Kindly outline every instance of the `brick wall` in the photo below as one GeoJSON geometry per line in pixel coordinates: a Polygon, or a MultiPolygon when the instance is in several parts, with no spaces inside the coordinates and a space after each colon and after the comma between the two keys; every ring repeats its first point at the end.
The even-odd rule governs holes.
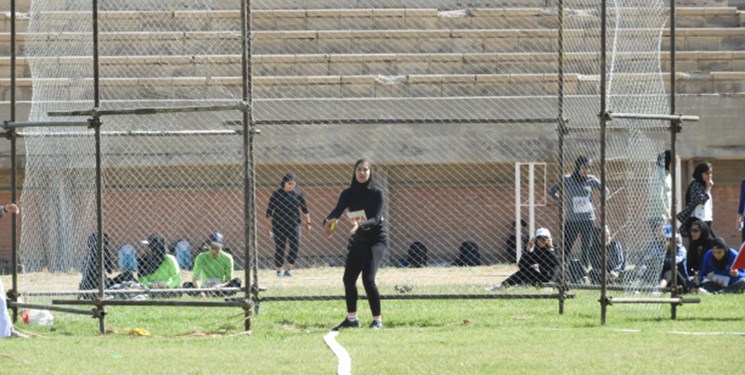
{"type": "MultiPolygon", "coordinates": [[[[409,244],[414,241],[422,241],[443,260],[453,259],[461,242],[475,239],[482,248],[482,254],[495,256],[500,252],[513,220],[514,204],[512,200],[513,186],[487,186],[438,186],[392,187],[389,191],[389,207],[396,207],[390,211],[391,239],[389,258],[393,260],[403,257],[409,244]],[[475,220],[473,212],[487,213],[481,219],[475,220]],[[448,212],[446,217],[437,212],[448,212]]],[[[178,238],[188,239],[195,247],[204,240],[211,231],[220,230],[225,234],[227,245],[237,249],[243,247],[243,229],[235,215],[242,215],[242,199],[239,191],[167,192],[108,194],[106,201],[106,225],[116,222],[120,232],[109,232],[114,246],[141,240],[154,231],[163,233],[170,242],[178,238]],[[177,203],[197,215],[208,215],[208,221],[185,220],[184,216],[169,211],[177,203]],[[216,203],[222,200],[230,201],[231,213],[215,212],[216,203]],[[145,199],[150,203],[147,210],[132,207],[130,202],[145,199]],[[156,229],[144,224],[159,222],[156,229]]],[[[311,233],[304,231],[300,256],[344,256],[346,247],[346,239],[342,232],[329,239],[322,235],[321,221],[333,207],[342,187],[304,188],[314,224],[311,233]]],[[[739,202],[739,183],[714,186],[714,230],[733,247],[740,245],[740,236],[735,227],[736,208],[739,202]]],[[[264,214],[269,196],[274,188],[257,189],[257,220],[259,257],[270,260],[274,250],[268,236],[270,228],[264,214]]],[[[6,217],[0,220],[0,268],[11,259],[10,220],[6,217]]],[[[548,207],[537,209],[537,225],[547,225],[557,236],[558,232],[556,208],[553,204],[548,207]]],[[[4,193],[0,195],[0,202],[8,202],[11,194],[4,193]]],[[[613,225],[614,220],[611,216],[608,221],[613,225]]]]}

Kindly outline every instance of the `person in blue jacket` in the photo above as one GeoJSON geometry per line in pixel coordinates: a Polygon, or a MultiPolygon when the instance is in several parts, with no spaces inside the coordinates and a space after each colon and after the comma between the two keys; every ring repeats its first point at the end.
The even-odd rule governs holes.
{"type": "Polygon", "coordinates": [[[710,293],[729,293],[742,292],[745,288],[745,270],[732,268],[734,261],[737,256],[737,252],[729,247],[722,237],[717,237],[714,241],[713,247],[704,256],[703,263],[700,271],[701,281],[699,292],[707,294],[710,293]]]}

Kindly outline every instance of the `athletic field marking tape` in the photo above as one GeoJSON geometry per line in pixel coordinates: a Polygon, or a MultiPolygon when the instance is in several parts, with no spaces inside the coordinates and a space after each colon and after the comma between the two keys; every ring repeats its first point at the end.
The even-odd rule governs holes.
{"type": "Polygon", "coordinates": [[[340,333],[337,331],[332,331],[323,336],[324,340],[328,346],[333,352],[338,360],[337,375],[351,375],[351,358],[347,350],[343,347],[336,341],[336,336],[340,333]]]}

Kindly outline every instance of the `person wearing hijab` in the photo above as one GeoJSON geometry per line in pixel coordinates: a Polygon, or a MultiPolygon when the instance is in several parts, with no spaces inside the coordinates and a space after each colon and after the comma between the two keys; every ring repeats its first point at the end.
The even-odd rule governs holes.
{"type": "Polygon", "coordinates": [[[296,188],[297,178],[293,173],[288,173],[283,177],[278,190],[274,191],[269,201],[266,213],[266,217],[271,219],[271,229],[270,236],[275,244],[275,252],[274,261],[278,277],[284,276],[291,277],[299,248],[301,233],[301,212],[305,220],[307,230],[311,231],[311,219],[303,193],[296,188]],[[290,247],[287,258],[284,257],[286,245],[290,247]]]}
{"type": "Polygon", "coordinates": [[[601,191],[602,185],[598,178],[588,173],[592,165],[592,160],[585,156],[579,156],[575,162],[575,168],[572,174],[567,176],[549,188],[548,195],[555,200],[560,201],[564,198],[565,216],[564,242],[561,248],[566,251],[567,255],[571,254],[573,246],[578,236],[581,240],[581,250],[580,263],[586,269],[590,263],[590,256],[599,256],[599,254],[591,254],[596,231],[595,210],[592,201],[593,191],[601,191]]]}
{"type": "Polygon", "coordinates": [[[703,260],[705,253],[713,247],[715,238],[711,233],[707,224],[700,220],[693,220],[690,227],[690,239],[688,248],[687,259],[688,274],[694,278],[698,276],[703,260]]]}
{"type": "MultiPolygon", "coordinates": [[[[81,290],[98,290],[100,283],[100,273],[98,249],[98,233],[91,233],[87,239],[87,244],[88,250],[84,259],[82,278],[78,288],[81,290]]],[[[104,265],[104,269],[106,273],[111,273],[114,269],[113,255],[110,249],[109,235],[104,232],[103,239],[104,265]]],[[[80,297],[94,299],[95,294],[85,294],[80,297]]],[[[112,280],[107,278],[106,281],[106,288],[112,284],[112,280]]]]}
{"type": "Polygon", "coordinates": [[[713,166],[709,163],[705,162],[697,165],[692,175],[693,179],[687,189],[685,197],[685,206],[683,210],[677,214],[677,219],[681,222],[680,231],[684,237],[689,237],[691,223],[695,218],[704,222],[708,225],[712,235],[716,236],[712,226],[713,218],[713,199],[711,193],[711,189],[714,184],[713,179],[713,166]]]}
{"type": "Polygon", "coordinates": [[[672,154],[670,150],[665,150],[657,156],[655,168],[650,179],[647,209],[648,213],[648,221],[654,234],[659,233],[660,227],[665,224],[670,223],[672,216],[671,212],[672,194],[672,180],[670,172],[670,167],[672,158],[672,154]]]}
{"type": "Polygon", "coordinates": [[[722,237],[717,237],[714,241],[712,249],[705,253],[700,271],[701,281],[699,292],[706,294],[713,293],[733,293],[745,290],[745,270],[732,268],[734,261],[737,256],[737,252],[729,247],[722,237]]]}
{"type": "Polygon", "coordinates": [[[338,330],[344,328],[358,328],[360,323],[357,317],[357,307],[358,293],[356,285],[357,278],[362,274],[362,281],[372,314],[371,329],[382,329],[381,306],[380,296],[375,280],[376,274],[388,245],[388,234],[383,216],[384,206],[384,190],[374,182],[371,162],[365,159],[360,159],[355,163],[354,170],[350,187],[342,191],[335,207],[328,215],[323,222],[326,236],[331,237],[337,227],[341,215],[346,211],[351,227],[347,232],[348,240],[346,261],[343,279],[347,312],[347,317],[332,330],[338,330]]]}
{"type": "Polygon", "coordinates": [[[180,286],[180,271],[177,260],[171,255],[166,253],[166,242],[164,237],[159,234],[152,234],[142,243],[147,245],[144,256],[138,260],[138,282],[149,288],[153,289],[174,288],[180,286]]]}

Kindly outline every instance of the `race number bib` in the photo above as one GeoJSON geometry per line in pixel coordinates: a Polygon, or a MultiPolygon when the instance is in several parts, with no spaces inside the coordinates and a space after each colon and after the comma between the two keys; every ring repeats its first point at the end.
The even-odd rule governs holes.
{"type": "Polygon", "coordinates": [[[593,211],[593,206],[591,202],[589,197],[572,197],[573,209],[573,213],[587,213],[593,211]]]}

